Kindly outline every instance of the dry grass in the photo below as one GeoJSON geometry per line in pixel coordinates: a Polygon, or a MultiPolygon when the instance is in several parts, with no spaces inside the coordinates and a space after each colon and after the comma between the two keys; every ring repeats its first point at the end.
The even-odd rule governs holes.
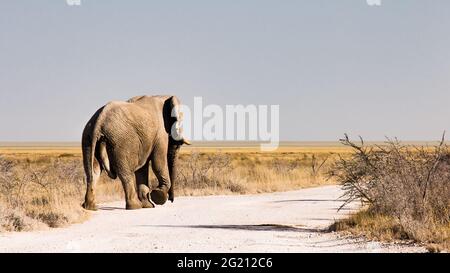
{"type": "Polygon", "coordinates": [[[341,142],[354,149],[355,153],[351,156],[343,157],[337,161],[332,169],[331,175],[344,186],[347,203],[358,200],[365,204],[368,209],[354,215],[350,218],[336,223],[333,228],[337,230],[349,230],[357,234],[364,234],[371,238],[386,240],[407,239],[448,249],[450,244],[450,152],[444,141],[433,147],[423,147],[403,145],[398,140],[389,140],[382,146],[366,146],[362,140],[360,145],[350,141],[347,136],[341,142]]]}
{"type": "Polygon", "coordinates": [[[0,230],[13,231],[29,230],[46,226],[51,227],[59,227],[67,224],[84,220],[88,215],[78,204],[82,194],[83,184],[83,176],[79,166],[79,160],[67,159],[56,157],[35,158],[33,157],[24,160],[0,157],[0,230]]]}
{"type": "Polygon", "coordinates": [[[179,194],[186,195],[227,194],[243,194],[284,191],[327,184],[332,184],[332,180],[326,180],[324,176],[328,167],[327,162],[331,155],[323,153],[319,155],[303,153],[254,153],[250,152],[232,153],[221,152],[211,153],[205,153],[193,151],[180,156],[181,167],[176,190],[179,194]]]}
{"type": "MultiPolygon", "coordinates": [[[[58,227],[85,220],[89,214],[81,208],[85,189],[81,155],[78,150],[71,148],[44,150],[22,149],[15,152],[12,148],[0,158],[0,231],[23,231],[49,227],[58,227]]],[[[263,153],[253,149],[225,149],[221,151],[201,148],[190,149],[180,154],[179,176],[176,186],[176,196],[191,195],[238,194],[258,193],[291,190],[334,183],[324,178],[335,155],[322,148],[316,149],[309,147],[300,151],[263,153]]],[[[105,202],[123,199],[123,190],[119,180],[111,180],[104,174],[96,189],[98,202],[105,202]]],[[[157,183],[155,177],[150,173],[153,186],[157,183]]]]}
{"type": "Polygon", "coordinates": [[[365,209],[351,215],[347,218],[337,221],[330,227],[330,231],[338,231],[348,233],[357,236],[363,236],[370,239],[391,242],[423,242],[428,251],[435,252],[450,251],[450,225],[438,225],[429,230],[422,226],[424,232],[421,237],[424,241],[419,240],[406,231],[398,219],[384,214],[376,213],[368,209],[365,209]]]}
{"type": "Polygon", "coordinates": [[[405,240],[410,239],[408,235],[397,221],[393,217],[375,213],[365,209],[349,216],[349,218],[343,219],[336,222],[330,227],[330,230],[335,231],[348,231],[358,236],[365,236],[369,238],[385,241],[405,240]]]}

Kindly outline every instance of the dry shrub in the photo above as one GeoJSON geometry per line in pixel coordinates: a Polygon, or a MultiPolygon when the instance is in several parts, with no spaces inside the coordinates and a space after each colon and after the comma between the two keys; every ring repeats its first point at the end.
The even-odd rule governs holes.
{"type": "Polygon", "coordinates": [[[83,173],[80,168],[80,160],[56,158],[40,158],[36,160],[26,160],[24,161],[12,160],[0,157],[0,203],[2,208],[0,212],[0,216],[2,219],[1,225],[4,230],[14,230],[18,231],[31,229],[30,226],[39,227],[38,223],[42,223],[50,227],[57,227],[82,220],[86,217],[86,213],[81,209],[80,204],[83,186],[83,173]]]}
{"type": "Polygon", "coordinates": [[[26,215],[21,209],[8,207],[4,204],[0,204],[0,232],[5,231],[30,231],[36,229],[41,229],[45,228],[45,224],[41,222],[26,215]]]}
{"type": "Polygon", "coordinates": [[[358,200],[368,205],[369,215],[380,217],[384,216],[392,218],[401,228],[407,238],[422,242],[432,242],[443,243],[450,240],[448,231],[450,226],[450,152],[443,140],[434,147],[420,147],[403,145],[397,140],[388,140],[384,146],[366,146],[363,141],[359,144],[350,141],[347,135],[340,141],[345,145],[354,149],[355,153],[348,157],[341,157],[334,165],[331,175],[342,184],[345,191],[345,205],[353,201],[358,200]]]}

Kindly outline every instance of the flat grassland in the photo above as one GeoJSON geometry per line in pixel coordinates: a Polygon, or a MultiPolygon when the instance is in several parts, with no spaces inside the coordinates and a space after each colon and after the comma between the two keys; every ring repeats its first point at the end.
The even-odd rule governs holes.
{"type": "MultiPolygon", "coordinates": [[[[327,179],[327,173],[330,165],[337,158],[337,154],[349,153],[350,149],[341,146],[337,143],[319,143],[291,143],[283,145],[273,152],[262,152],[257,145],[230,144],[218,145],[195,144],[191,146],[184,146],[181,150],[179,158],[179,174],[175,186],[175,196],[247,194],[294,190],[309,187],[334,184],[333,180],[327,179]]],[[[77,222],[81,222],[89,217],[89,213],[81,208],[85,187],[81,150],[77,144],[40,143],[27,145],[10,143],[0,145],[0,231],[19,231],[50,227],[58,227],[77,222]]],[[[123,190],[119,180],[111,180],[104,174],[96,189],[97,202],[123,200],[123,190]]],[[[156,178],[150,172],[150,180],[153,186],[157,184],[156,178]]]]}
{"type": "MultiPolygon", "coordinates": [[[[336,142],[297,142],[283,144],[274,152],[261,152],[258,145],[245,145],[241,143],[224,144],[196,143],[182,148],[179,157],[179,172],[175,185],[175,196],[231,195],[263,193],[286,191],[325,185],[339,184],[346,185],[345,181],[336,176],[336,166],[341,166],[340,171],[348,175],[354,183],[366,183],[364,176],[369,170],[365,163],[374,159],[355,149],[336,142]],[[354,177],[354,171],[363,176],[359,178],[354,177]]],[[[81,208],[86,187],[82,162],[81,148],[76,144],[0,144],[0,231],[26,231],[51,227],[59,227],[86,220],[91,213],[81,208]]],[[[429,251],[450,250],[450,241],[448,220],[438,225],[430,225],[434,221],[422,223],[407,220],[415,215],[408,215],[395,218],[390,214],[375,214],[370,210],[371,206],[366,205],[364,209],[347,219],[341,220],[330,226],[332,230],[349,232],[355,235],[377,240],[392,241],[405,239],[427,244],[429,251]],[[416,232],[425,230],[433,232],[416,232]]],[[[412,168],[416,171],[404,171],[410,179],[388,179],[384,182],[383,177],[398,174],[399,168],[389,169],[389,164],[398,160],[382,162],[383,175],[377,175],[379,184],[387,183],[390,189],[411,189],[410,185],[403,185],[403,180],[420,185],[422,175],[416,173],[427,166],[418,163],[433,155],[435,147],[423,142],[419,143],[406,143],[412,147],[397,153],[403,161],[402,167],[412,168]],[[416,160],[414,145],[423,146],[423,151],[416,160]]],[[[116,201],[124,202],[122,185],[118,179],[113,181],[103,174],[96,189],[97,203],[116,201]]],[[[397,200],[413,200],[415,195],[410,191],[405,190],[398,193],[388,195],[394,202],[383,202],[383,204],[400,204],[397,200]]],[[[438,190],[434,204],[448,204],[449,197],[446,190],[438,190]]],[[[369,155],[379,159],[378,148],[371,143],[367,147],[376,147],[369,155]]],[[[153,187],[158,183],[151,171],[149,177],[153,187]]],[[[352,187],[346,187],[346,193],[352,193],[352,187]]],[[[445,157],[438,157],[445,161],[445,157]]]]}

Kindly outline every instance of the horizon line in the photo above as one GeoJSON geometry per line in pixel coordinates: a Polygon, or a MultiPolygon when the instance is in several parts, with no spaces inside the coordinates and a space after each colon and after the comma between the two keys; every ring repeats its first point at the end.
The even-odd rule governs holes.
{"type": "MultiPolygon", "coordinates": [[[[0,147],[71,147],[77,147],[81,146],[81,141],[0,141],[0,147]]],[[[269,143],[264,141],[192,141],[192,147],[215,147],[215,145],[224,146],[247,147],[251,147],[259,145],[263,143],[269,143]]],[[[279,142],[279,147],[309,146],[323,146],[342,145],[339,140],[301,140],[299,141],[291,140],[279,142]]],[[[439,143],[441,140],[404,140],[406,141],[399,140],[400,143],[409,145],[420,144],[439,143]]],[[[385,144],[388,140],[368,140],[363,143],[370,144],[385,144]]],[[[359,139],[350,139],[359,144],[359,139]]],[[[446,143],[450,143],[450,139],[449,141],[443,141],[446,143]]]]}

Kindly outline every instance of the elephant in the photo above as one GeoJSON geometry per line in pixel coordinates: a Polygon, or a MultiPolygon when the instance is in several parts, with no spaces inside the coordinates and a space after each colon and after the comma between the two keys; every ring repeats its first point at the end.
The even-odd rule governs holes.
{"type": "Polygon", "coordinates": [[[167,200],[174,201],[174,183],[177,175],[178,155],[181,145],[191,143],[183,136],[181,127],[182,115],[179,109],[181,104],[176,96],[156,95],[158,96],[138,96],[125,101],[116,101],[110,102],[96,111],[83,130],[82,139],[82,155],[87,187],[83,207],[88,210],[96,210],[95,187],[103,170],[112,179],[120,178],[125,193],[126,209],[153,208],[154,204],[163,205],[167,200]],[[148,177],[150,165],[158,181],[158,186],[151,191],[148,177]]]}

